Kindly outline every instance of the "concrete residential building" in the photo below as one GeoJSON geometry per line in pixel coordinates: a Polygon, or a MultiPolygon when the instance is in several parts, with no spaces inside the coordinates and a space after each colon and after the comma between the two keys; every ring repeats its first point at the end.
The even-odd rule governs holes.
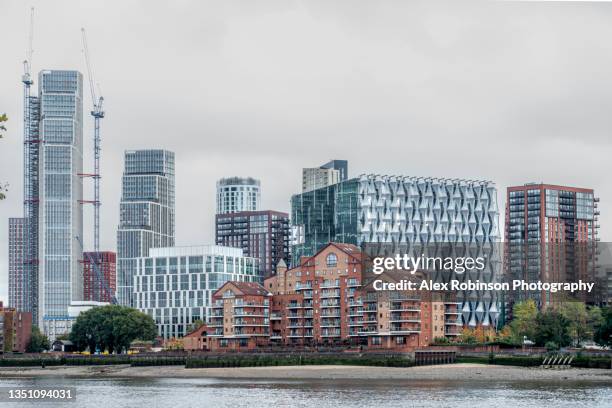
{"type": "Polygon", "coordinates": [[[348,162],[345,160],[333,160],[319,167],[313,168],[304,168],[302,172],[302,192],[306,192],[336,184],[347,179],[348,169],[348,162]]]}
{"type": "Polygon", "coordinates": [[[117,236],[117,298],[120,305],[133,306],[133,279],[136,272],[138,259],[149,255],[149,248],[173,247],[175,243],[175,157],[173,152],[162,150],[134,150],[125,152],[125,166],[122,179],[122,193],[120,205],[120,218],[117,236]]]}
{"type": "Polygon", "coordinates": [[[116,253],[109,251],[102,251],[98,252],[85,252],[83,255],[83,269],[84,301],[106,302],[111,303],[116,290],[116,253]]]}
{"type": "Polygon", "coordinates": [[[82,270],[79,262],[83,251],[80,242],[75,238],[83,239],[82,181],[80,177],[83,167],[82,149],[83,145],[82,130],[82,75],[76,71],[44,70],[39,73],[39,88],[40,110],[39,135],[42,142],[40,146],[39,205],[39,229],[38,298],[39,302],[38,325],[52,341],[58,335],[67,333],[70,329],[67,311],[71,301],[82,299],[83,293],[82,270]]]}
{"type": "MultiPolygon", "coordinates": [[[[331,242],[340,242],[360,246],[370,244],[387,244],[391,250],[404,245],[429,245],[433,243],[445,243],[452,245],[459,243],[480,246],[488,244],[493,248],[500,240],[497,190],[493,182],[485,181],[377,175],[363,175],[337,184],[293,196],[291,200],[292,242],[292,265],[299,265],[301,257],[312,256],[331,242]]],[[[497,327],[500,306],[494,292],[480,293],[466,293],[456,301],[461,303],[462,320],[464,325],[472,327],[480,326],[497,327]]],[[[500,249],[494,249],[498,252],[487,258],[487,272],[477,276],[471,276],[473,280],[487,281],[493,277],[500,278],[501,272],[500,249]]]]}
{"type": "Polygon", "coordinates": [[[249,211],[258,211],[260,208],[260,181],[253,178],[230,177],[221,179],[216,183],[217,205],[217,214],[224,214],[249,211]]]}
{"type": "MultiPolygon", "coordinates": [[[[595,247],[585,244],[597,242],[599,209],[597,208],[599,199],[595,197],[593,189],[531,183],[520,186],[508,187],[505,222],[506,262],[507,273],[530,280],[551,279],[577,281],[581,276],[593,278],[595,263],[595,247]]],[[[551,293],[529,294],[529,298],[535,299],[539,306],[544,307],[551,302],[551,293]]]]}
{"type": "Polygon", "coordinates": [[[259,274],[258,259],[250,257],[244,257],[241,249],[218,246],[194,246],[190,247],[152,248],[148,256],[137,259],[134,280],[134,307],[150,315],[156,321],[159,336],[164,338],[181,337],[188,333],[190,325],[198,320],[206,321],[210,316],[212,304],[212,293],[228,281],[251,282],[261,282],[263,277],[259,274]]]}
{"type": "Polygon", "coordinates": [[[259,259],[260,275],[266,277],[272,275],[279,261],[289,262],[290,227],[288,214],[275,211],[264,210],[262,211],[251,211],[222,214],[217,214],[215,218],[215,241],[217,245],[241,248],[246,256],[254,257],[259,259]]]}
{"type": "Polygon", "coordinates": [[[17,352],[24,353],[30,341],[32,329],[32,316],[31,312],[23,312],[19,311],[14,308],[6,307],[0,301],[0,352],[17,352]]]}
{"type": "Polygon", "coordinates": [[[26,274],[24,250],[24,236],[25,218],[9,218],[9,236],[8,259],[8,302],[9,306],[21,311],[28,311],[28,297],[26,280],[29,278],[26,274]]]}

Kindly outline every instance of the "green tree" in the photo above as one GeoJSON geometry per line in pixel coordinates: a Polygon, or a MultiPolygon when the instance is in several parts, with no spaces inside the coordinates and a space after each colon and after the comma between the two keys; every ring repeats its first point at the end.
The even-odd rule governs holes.
{"type": "Polygon", "coordinates": [[[612,308],[609,307],[601,309],[602,321],[601,319],[599,326],[595,329],[594,338],[596,343],[602,346],[612,347],[612,308]]]}
{"type": "Polygon", "coordinates": [[[513,335],[515,341],[522,343],[525,336],[530,340],[534,339],[536,332],[536,321],[538,314],[537,306],[534,300],[530,299],[515,304],[513,308],[513,319],[510,325],[513,335]]]}
{"type": "MultiPolygon", "coordinates": [[[[4,131],[6,131],[6,128],[2,123],[7,121],[8,119],[6,114],[2,114],[1,116],[0,114],[0,140],[3,136],[4,131]]],[[[0,182],[0,200],[2,200],[6,198],[7,185],[4,183],[0,182]]]]}
{"type": "Polygon", "coordinates": [[[33,353],[39,353],[46,350],[50,349],[49,339],[43,334],[41,332],[37,326],[32,326],[32,330],[31,337],[30,341],[26,347],[26,352],[33,353]]]}
{"type": "Polygon", "coordinates": [[[197,319],[199,320],[196,320],[188,326],[187,332],[192,332],[198,329],[205,324],[203,320],[197,319]]]}
{"type": "Polygon", "coordinates": [[[535,341],[537,346],[545,346],[548,342],[555,342],[558,346],[563,347],[570,345],[572,341],[572,338],[569,333],[570,321],[560,313],[556,311],[548,311],[538,314],[536,320],[536,326],[535,341]]]}
{"type": "Polygon", "coordinates": [[[110,353],[116,352],[120,353],[128,350],[132,342],[137,339],[145,341],[154,340],[157,332],[155,323],[151,317],[132,308],[115,305],[96,307],[80,314],[73,326],[70,335],[70,339],[78,350],[88,349],[92,352],[106,350],[110,353]]]}
{"type": "Polygon", "coordinates": [[[2,123],[8,121],[8,118],[6,114],[2,114],[1,116],[0,114],[0,138],[4,137],[3,136],[3,131],[4,133],[7,129],[6,128],[2,123]]]}
{"type": "Polygon", "coordinates": [[[559,306],[559,311],[569,322],[568,331],[573,340],[573,345],[578,346],[584,341],[592,337],[592,332],[589,327],[588,322],[588,312],[585,304],[581,302],[564,302],[559,306]]]}

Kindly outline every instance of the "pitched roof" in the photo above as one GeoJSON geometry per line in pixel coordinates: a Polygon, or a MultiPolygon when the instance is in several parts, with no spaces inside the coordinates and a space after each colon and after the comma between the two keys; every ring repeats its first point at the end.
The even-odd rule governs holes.
{"type": "Polygon", "coordinates": [[[260,284],[255,282],[228,281],[212,295],[214,296],[218,293],[222,293],[225,286],[228,285],[232,285],[245,295],[256,295],[267,296],[271,294],[260,284]]]}

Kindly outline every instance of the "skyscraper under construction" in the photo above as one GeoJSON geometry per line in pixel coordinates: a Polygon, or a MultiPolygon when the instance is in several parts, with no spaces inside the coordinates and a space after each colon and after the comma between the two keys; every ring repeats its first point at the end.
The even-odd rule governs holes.
{"type": "Polygon", "coordinates": [[[20,222],[22,229],[11,234],[14,253],[11,278],[15,280],[12,304],[21,311],[32,312],[34,321],[52,339],[69,331],[72,320],[68,316],[68,307],[73,300],[81,300],[83,288],[80,261],[82,254],[81,241],[83,236],[82,187],[81,175],[83,166],[82,147],[82,76],[78,71],[60,70],[42,70],[38,76],[38,96],[30,96],[30,89],[33,84],[27,65],[22,81],[24,85],[24,217],[20,222]]]}

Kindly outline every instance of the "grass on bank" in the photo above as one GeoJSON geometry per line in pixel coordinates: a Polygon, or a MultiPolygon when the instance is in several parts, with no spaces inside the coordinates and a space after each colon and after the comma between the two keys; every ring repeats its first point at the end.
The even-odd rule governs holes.
{"type": "MultiPolygon", "coordinates": [[[[86,366],[128,364],[132,366],[184,366],[188,368],[245,367],[318,365],[343,365],[393,367],[410,367],[415,365],[413,360],[400,355],[318,355],[314,354],[302,355],[242,355],[150,356],[113,355],[101,356],[44,356],[12,358],[7,356],[0,358],[0,367],[39,367],[62,366],[86,366]]],[[[502,365],[525,367],[537,367],[543,363],[544,356],[531,357],[525,356],[497,356],[492,355],[475,357],[467,356],[458,356],[455,363],[468,363],[502,365]]],[[[590,357],[578,355],[574,357],[571,363],[571,367],[612,369],[612,359],[608,357],[590,357]]]]}

